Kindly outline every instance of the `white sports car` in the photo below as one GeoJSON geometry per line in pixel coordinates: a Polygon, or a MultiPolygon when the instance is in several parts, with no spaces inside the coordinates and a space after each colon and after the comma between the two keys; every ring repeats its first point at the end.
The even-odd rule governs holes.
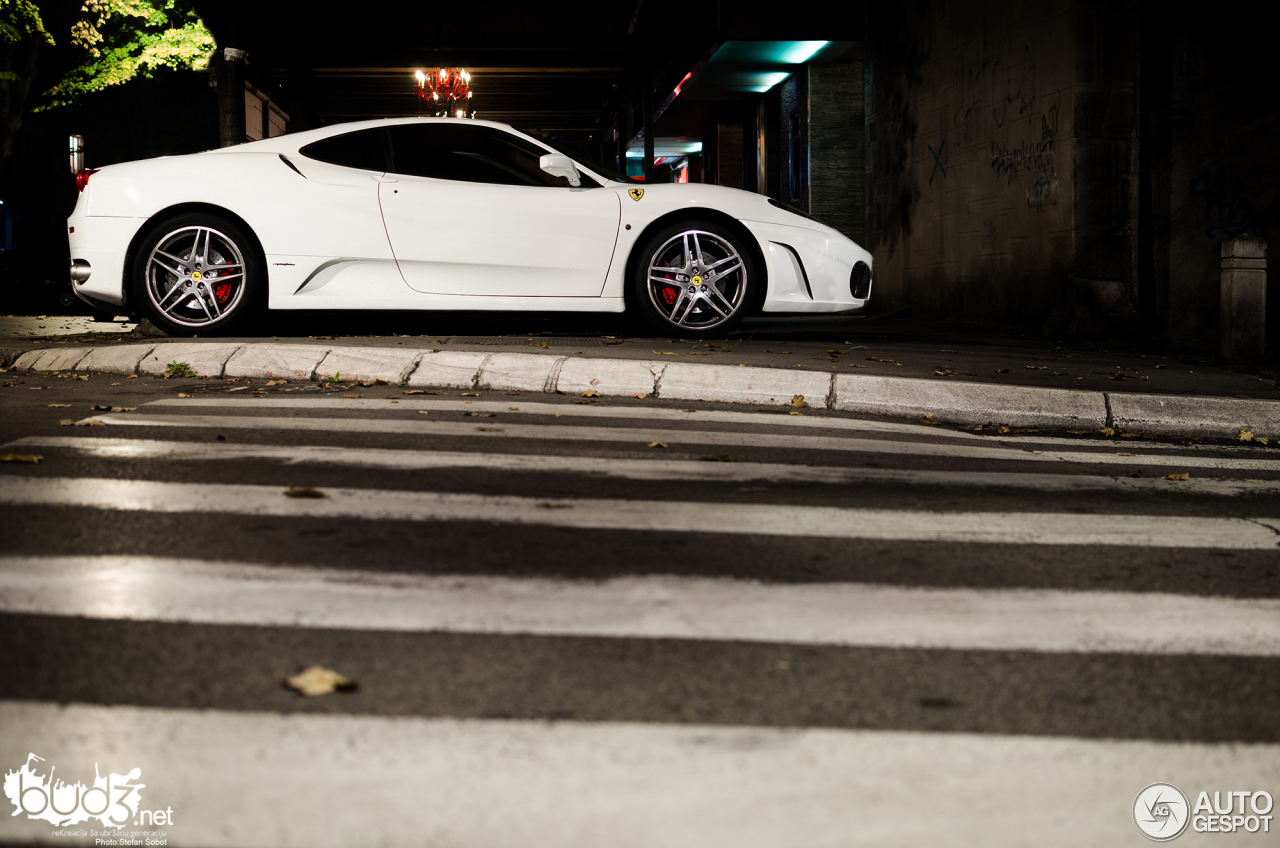
{"type": "Polygon", "coordinates": [[[500,124],[466,119],[419,118],[354,122],[201,153],[113,165],[78,175],[79,200],[68,222],[72,276],[78,296],[101,309],[131,309],[173,335],[227,334],[260,309],[305,309],[621,311],[636,308],[661,334],[696,337],[724,334],[751,313],[839,313],[864,306],[871,288],[871,255],[848,238],[761,194],[702,184],[644,184],[500,124]]]}

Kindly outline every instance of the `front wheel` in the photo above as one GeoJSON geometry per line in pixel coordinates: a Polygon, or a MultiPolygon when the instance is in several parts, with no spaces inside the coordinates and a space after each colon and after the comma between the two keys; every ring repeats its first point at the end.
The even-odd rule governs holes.
{"type": "Polygon", "coordinates": [[[750,244],[741,235],[718,223],[703,221],[680,222],[661,231],[641,247],[631,281],[631,300],[649,324],[662,334],[691,338],[719,337],[738,326],[747,314],[757,309],[764,296],[764,280],[750,244]]]}
{"type": "Polygon", "coordinates": [[[266,285],[265,261],[255,240],[239,223],[215,214],[195,213],[180,215],[154,225],[133,256],[132,269],[133,296],[142,314],[169,335],[220,335],[242,327],[264,300],[266,285]]]}

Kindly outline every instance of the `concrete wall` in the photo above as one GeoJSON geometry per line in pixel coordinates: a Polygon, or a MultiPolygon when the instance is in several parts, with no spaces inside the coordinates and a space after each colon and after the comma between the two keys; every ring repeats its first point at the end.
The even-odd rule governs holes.
{"type": "Polygon", "coordinates": [[[868,9],[868,242],[876,258],[877,310],[911,307],[921,314],[969,317],[1054,335],[1093,335],[1106,328],[1109,314],[1126,318],[1135,314],[1137,232],[1130,228],[1136,207],[1136,2],[1093,4],[1082,0],[1011,3],[992,0],[905,0],[868,9]]]}
{"type": "Polygon", "coordinates": [[[817,62],[807,65],[810,214],[860,243],[866,240],[865,211],[865,137],[864,64],[860,49],[833,62],[817,62]]]}

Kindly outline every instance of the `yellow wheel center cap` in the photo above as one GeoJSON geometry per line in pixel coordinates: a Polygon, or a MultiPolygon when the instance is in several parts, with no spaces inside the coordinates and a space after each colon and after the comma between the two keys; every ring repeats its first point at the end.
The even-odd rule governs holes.
{"type": "Polygon", "coordinates": [[[190,276],[193,281],[199,281],[202,277],[201,272],[197,271],[193,271],[190,276]]]}
{"type": "Polygon", "coordinates": [[[701,276],[695,275],[692,279],[692,283],[695,285],[702,285],[702,280],[701,276]]]}

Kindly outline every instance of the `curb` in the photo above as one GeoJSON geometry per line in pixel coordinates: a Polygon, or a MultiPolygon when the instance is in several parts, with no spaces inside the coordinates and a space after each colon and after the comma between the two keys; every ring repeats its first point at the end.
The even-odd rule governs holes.
{"type": "Polygon", "coordinates": [[[197,376],[369,381],[379,380],[416,387],[518,390],[565,394],[640,395],[669,399],[789,406],[797,395],[809,406],[898,417],[931,416],[939,421],[969,425],[1006,424],[1012,426],[1094,430],[1106,427],[1164,435],[1236,439],[1243,428],[1262,438],[1280,438],[1280,402],[1196,396],[1145,395],[844,374],[797,373],[785,369],[559,356],[550,354],[268,344],[229,344],[149,343],[98,348],[78,347],[31,350],[18,356],[8,371],[84,371],[161,376],[169,362],[184,362],[197,376]]]}

